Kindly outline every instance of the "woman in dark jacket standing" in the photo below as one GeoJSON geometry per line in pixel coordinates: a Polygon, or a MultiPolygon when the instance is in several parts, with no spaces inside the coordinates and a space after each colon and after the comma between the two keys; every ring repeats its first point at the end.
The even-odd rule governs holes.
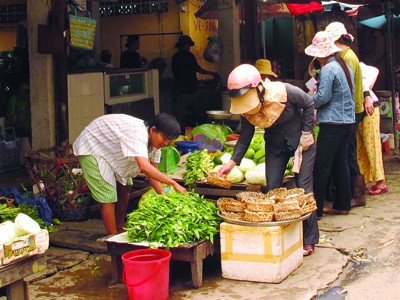
{"type": "MultiPolygon", "coordinates": [[[[295,177],[296,187],[304,189],[306,193],[313,193],[313,167],[316,149],[313,137],[313,127],[314,105],[311,97],[301,89],[287,83],[263,81],[258,71],[254,66],[244,64],[235,68],[230,74],[228,80],[228,87],[231,98],[231,113],[241,114],[242,132],[235,148],[230,162],[219,169],[220,174],[228,174],[235,165],[239,165],[250,143],[255,131],[255,125],[265,129],[266,172],[267,186],[268,191],[282,186],[286,167],[290,157],[294,156],[296,149],[300,146],[302,150],[302,163],[295,177]]],[[[307,220],[303,221],[303,255],[306,256],[311,254],[319,240],[319,232],[315,211],[307,220]]]]}

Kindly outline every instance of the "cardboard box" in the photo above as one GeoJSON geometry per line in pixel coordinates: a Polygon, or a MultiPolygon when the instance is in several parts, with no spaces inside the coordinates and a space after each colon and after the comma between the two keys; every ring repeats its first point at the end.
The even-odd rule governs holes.
{"type": "Polygon", "coordinates": [[[303,260],[302,222],[298,221],[288,224],[279,226],[267,227],[258,227],[237,225],[224,222],[220,226],[221,248],[221,255],[222,277],[230,279],[272,283],[279,283],[283,280],[302,264],[303,260]]]}
{"type": "Polygon", "coordinates": [[[15,238],[12,242],[6,244],[0,245],[0,266],[5,265],[18,260],[34,255],[44,253],[48,249],[49,245],[49,235],[47,230],[42,229],[39,233],[35,234],[31,234],[15,238]]]}

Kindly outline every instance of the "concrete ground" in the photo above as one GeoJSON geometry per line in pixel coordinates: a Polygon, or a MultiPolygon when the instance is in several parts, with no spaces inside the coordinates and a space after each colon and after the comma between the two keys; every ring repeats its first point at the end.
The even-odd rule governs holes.
{"type": "MultiPolygon", "coordinates": [[[[400,278],[398,270],[400,259],[399,241],[400,227],[399,193],[400,189],[400,162],[392,159],[385,163],[389,192],[379,196],[367,196],[367,206],[353,209],[348,216],[324,216],[319,222],[321,238],[313,255],[306,257],[300,267],[291,274],[282,282],[278,284],[239,281],[222,278],[220,262],[217,257],[210,257],[205,260],[203,271],[203,286],[195,290],[191,285],[190,264],[183,262],[170,262],[169,299],[345,299],[399,299],[400,289],[400,278]]],[[[106,235],[100,218],[78,222],[64,222],[56,232],[50,234],[51,248],[46,252],[47,268],[25,279],[28,285],[30,299],[62,300],[67,299],[114,299],[118,300],[129,299],[124,284],[111,282],[111,258],[106,252],[105,244],[96,240],[106,235]]]]}

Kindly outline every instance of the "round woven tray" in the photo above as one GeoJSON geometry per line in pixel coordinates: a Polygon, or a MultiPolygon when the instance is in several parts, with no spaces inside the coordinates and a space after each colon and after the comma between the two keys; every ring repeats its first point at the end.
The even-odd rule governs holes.
{"type": "Polygon", "coordinates": [[[298,209],[296,210],[294,210],[286,212],[275,212],[274,215],[274,219],[278,221],[292,220],[300,218],[302,215],[302,210],[298,209]]]}
{"type": "Polygon", "coordinates": [[[246,208],[246,204],[242,202],[236,200],[232,198],[219,198],[217,201],[217,205],[220,210],[223,210],[227,212],[244,212],[245,208],[246,208]]]}
{"type": "Polygon", "coordinates": [[[247,208],[245,208],[249,211],[256,212],[273,212],[274,208],[274,202],[272,201],[264,201],[266,202],[254,203],[247,203],[247,208]]]}
{"type": "Polygon", "coordinates": [[[288,201],[284,202],[281,202],[274,204],[274,212],[278,213],[281,212],[287,212],[300,209],[299,202],[297,201],[288,201]]]}
{"type": "Polygon", "coordinates": [[[245,210],[244,220],[250,222],[271,222],[273,219],[274,213],[272,212],[252,212],[248,210],[245,210]]]}

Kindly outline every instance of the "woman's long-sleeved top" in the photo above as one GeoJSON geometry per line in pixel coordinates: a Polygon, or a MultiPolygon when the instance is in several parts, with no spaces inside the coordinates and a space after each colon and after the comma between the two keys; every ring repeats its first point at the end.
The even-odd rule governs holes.
{"type": "MultiPolygon", "coordinates": [[[[318,89],[316,93],[311,95],[313,100],[314,100],[317,111],[317,123],[342,124],[350,124],[355,122],[355,114],[354,91],[352,92],[348,83],[345,73],[340,65],[334,57],[330,57],[326,65],[321,68],[319,79],[318,89]]],[[[353,86],[354,88],[354,74],[350,67],[349,69],[353,86]]]]}

